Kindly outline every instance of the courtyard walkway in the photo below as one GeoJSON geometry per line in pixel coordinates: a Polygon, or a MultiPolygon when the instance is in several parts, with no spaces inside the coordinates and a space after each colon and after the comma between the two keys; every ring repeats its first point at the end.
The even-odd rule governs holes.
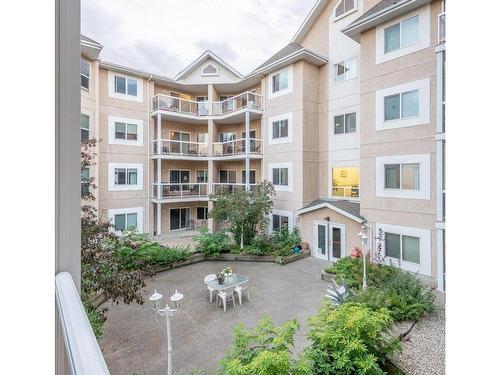
{"type": "Polygon", "coordinates": [[[109,309],[104,327],[104,334],[99,343],[112,375],[130,375],[134,373],[152,375],[164,374],[166,366],[166,358],[164,320],[155,320],[155,313],[147,299],[155,289],[165,297],[171,296],[177,288],[184,296],[181,312],[172,319],[173,368],[175,374],[188,374],[191,370],[202,369],[214,370],[228,347],[233,343],[232,332],[234,327],[239,321],[252,328],[264,314],[269,314],[277,324],[281,324],[288,319],[297,318],[302,326],[296,337],[296,350],[300,350],[306,345],[305,332],[305,324],[306,318],[316,313],[324,295],[327,284],[320,279],[320,273],[327,263],[312,257],[309,257],[283,266],[273,263],[227,262],[204,262],[164,272],[147,281],[144,291],[146,302],[142,305],[107,305],[109,309]],[[219,273],[225,266],[232,266],[233,272],[242,274],[250,278],[251,302],[244,301],[242,306],[237,305],[235,310],[230,303],[227,313],[208,302],[208,295],[202,279],[208,274],[219,273]]]}

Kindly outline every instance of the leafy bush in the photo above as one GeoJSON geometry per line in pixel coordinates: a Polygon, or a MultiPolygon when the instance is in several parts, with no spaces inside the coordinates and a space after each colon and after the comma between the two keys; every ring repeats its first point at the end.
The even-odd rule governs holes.
{"type": "Polygon", "coordinates": [[[234,330],[235,343],[227,352],[221,363],[223,369],[223,373],[227,375],[280,375],[285,374],[306,375],[313,374],[310,365],[304,357],[296,361],[291,354],[291,349],[293,348],[294,336],[298,329],[299,325],[297,320],[290,320],[284,323],[283,326],[275,326],[270,316],[266,316],[262,318],[254,329],[248,330],[241,324],[237,325],[234,330]]]}
{"type": "Polygon", "coordinates": [[[187,258],[190,254],[189,247],[165,247],[156,243],[149,243],[136,250],[130,247],[123,247],[118,250],[118,255],[121,259],[122,267],[126,269],[142,269],[147,270],[148,266],[159,265],[167,265],[187,258]]]}
{"type": "Polygon", "coordinates": [[[434,295],[431,289],[425,286],[418,277],[393,266],[373,264],[367,264],[368,289],[361,291],[362,281],[362,260],[358,258],[347,257],[341,259],[325,271],[332,273],[338,281],[345,283],[352,289],[360,291],[350,297],[350,301],[362,304],[374,310],[388,309],[393,319],[397,321],[410,320],[417,320],[425,313],[431,312],[433,308],[434,295]]]}
{"type": "Polygon", "coordinates": [[[272,242],[277,249],[285,247],[293,248],[292,247],[301,243],[301,239],[300,234],[296,226],[292,231],[289,231],[287,227],[282,227],[272,232],[271,236],[272,242]]]}
{"type": "Polygon", "coordinates": [[[103,324],[106,319],[104,315],[104,311],[96,308],[92,306],[83,295],[83,305],[90,323],[92,329],[96,338],[98,339],[102,337],[103,331],[103,324]]]}
{"type": "Polygon", "coordinates": [[[347,303],[337,309],[330,305],[325,303],[316,315],[309,319],[309,330],[308,337],[312,344],[306,351],[308,358],[312,361],[315,375],[344,375],[357,374],[376,375],[385,373],[381,368],[385,361],[385,357],[401,349],[397,338],[393,338],[388,334],[393,322],[387,310],[374,311],[364,306],[347,303]]]}
{"type": "Polygon", "coordinates": [[[193,238],[198,242],[197,250],[206,255],[218,255],[223,252],[229,248],[229,239],[227,235],[226,230],[221,230],[213,233],[209,233],[208,228],[202,226],[199,230],[200,234],[193,238]]]}
{"type": "Polygon", "coordinates": [[[272,252],[273,248],[273,242],[270,236],[265,234],[255,235],[250,244],[245,250],[245,252],[250,254],[257,255],[267,255],[272,252]]]}

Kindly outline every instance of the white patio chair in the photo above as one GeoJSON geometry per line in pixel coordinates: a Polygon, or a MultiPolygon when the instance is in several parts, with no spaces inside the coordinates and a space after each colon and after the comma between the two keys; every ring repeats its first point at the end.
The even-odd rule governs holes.
{"type": "Polygon", "coordinates": [[[236,286],[235,289],[236,294],[238,295],[239,303],[241,306],[242,302],[242,293],[246,291],[247,298],[250,303],[250,298],[249,287],[248,282],[236,286]]]}
{"type": "Polygon", "coordinates": [[[206,276],[205,275],[204,282],[207,286],[207,289],[209,293],[210,303],[212,303],[213,299],[213,295],[216,291],[216,290],[208,285],[208,281],[209,282],[218,278],[217,277],[215,274],[210,274],[206,276]]]}
{"type": "Polygon", "coordinates": [[[232,301],[233,303],[233,307],[236,307],[234,295],[235,288],[229,288],[221,292],[220,290],[218,293],[218,304],[219,306],[221,301],[222,303],[224,311],[225,313],[226,311],[227,301],[232,301]]]}

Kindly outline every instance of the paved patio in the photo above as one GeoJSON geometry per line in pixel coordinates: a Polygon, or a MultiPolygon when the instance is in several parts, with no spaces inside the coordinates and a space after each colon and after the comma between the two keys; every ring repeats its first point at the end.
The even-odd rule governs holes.
{"type": "MultiPolygon", "coordinates": [[[[327,263],[313,257],[309,257],[283,266],[273,263],[219,262],[204,262],[164,272],[147,281],[144,291],[146,298],[156,289],[165,296],[171,296],[177,289],[184,294],[182,311],[172,319],[173,368],[175,374],[184,374],[196,369],[214,370],[233,340],[232,335],[233,328],[239,321],[252,328],[262,315],[269,314],[276,323],[280,324],[289,319],[298,318],[302,328],[296,336],[296,350],[300,350],[306,345],[305,332],[305,322],[307,317],[315,314],[325,293],[326,283],[320,279],[320,273],[327,263]],[[240,273],[250,278],[251,303],[244,300],[242,307],[238,305],[234,310],[231,303],[226,313],[209,302],[203,279],[205,275],[220,272],[225,265],[232,267],[233,272],[240,273]]],[[[111,373],[118,375],[129,375],[133,373],[152,375],[164,374],[166,366],[165,333],[163,320],[156,321],[152,305],[148,301],[143,305],[108,305],[109,309],[104,327],[104,334],[100,341],[100,345],[111,373]]]]}

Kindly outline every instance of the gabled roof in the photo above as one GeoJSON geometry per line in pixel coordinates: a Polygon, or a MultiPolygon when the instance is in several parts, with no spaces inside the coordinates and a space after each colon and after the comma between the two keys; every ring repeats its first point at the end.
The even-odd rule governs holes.
{"type": "Polygon", "coordinates": [[[301,45],[296,43],[290,43],[272,56],[251,73],[248,75],[250,76],[254,74],[266,74],[281,67],[283,65],[287,65],[296,61],[303,59],[320,66],[325,64],[329,61],[327,58],[317,53],[305,48],[301,45]]]}
{"type": "Polygon", "coordinates": [[[94,60],[98,58],[101,51],[103,47],[101,44],[94,40],[82,34],[81,33],[80,38],[81,53],[88,58],[92,60],[94,60]]]}
{"type": "Polygon", "coordinates": [[[360,214],[360,206],[359,202],[355,202],[344,200],[340,200],[325,198],[321,198],[312,202],[296,212],[298,215],[313,211],[319,209],[324,208],[328,208],[332,210],[357,222],[362,223],[365,219],[360,214]]]}
{"type": "Polygon", "coordinates": [[[174,80],[178,80],[182,79],[186,77],[201,65],[210,59],[212,59],[221,65],[232,73],[238,78],[243,78],[243,75],[220,58],[214,53],[208,50],[207,50],[194,61],[183,70],[175,76],[174,80]]]}
{"type": "Polygon", "coordinates": [[[414,9],[433,1],[431,0],[382,0],[367,11],[345,28],[342,31],[348,36],[359,43],[360,41],[360,35],[362,32],[372,28],[389,20],[397,17],[414,9]]]}
{"type": "Polygon", "coordinates": [[[313,7],[293,37],[290,43],[300,43],[312,27],[324,9],[332,0],[318,0],[313,7]]]}
{"type": "Polygon", "coordinates": [[[80,39],[81,43],[83,43],[96,46],[96,47],[100,48],[104,47],[101,44],[94,40],[82,34],[80,39]]]}

